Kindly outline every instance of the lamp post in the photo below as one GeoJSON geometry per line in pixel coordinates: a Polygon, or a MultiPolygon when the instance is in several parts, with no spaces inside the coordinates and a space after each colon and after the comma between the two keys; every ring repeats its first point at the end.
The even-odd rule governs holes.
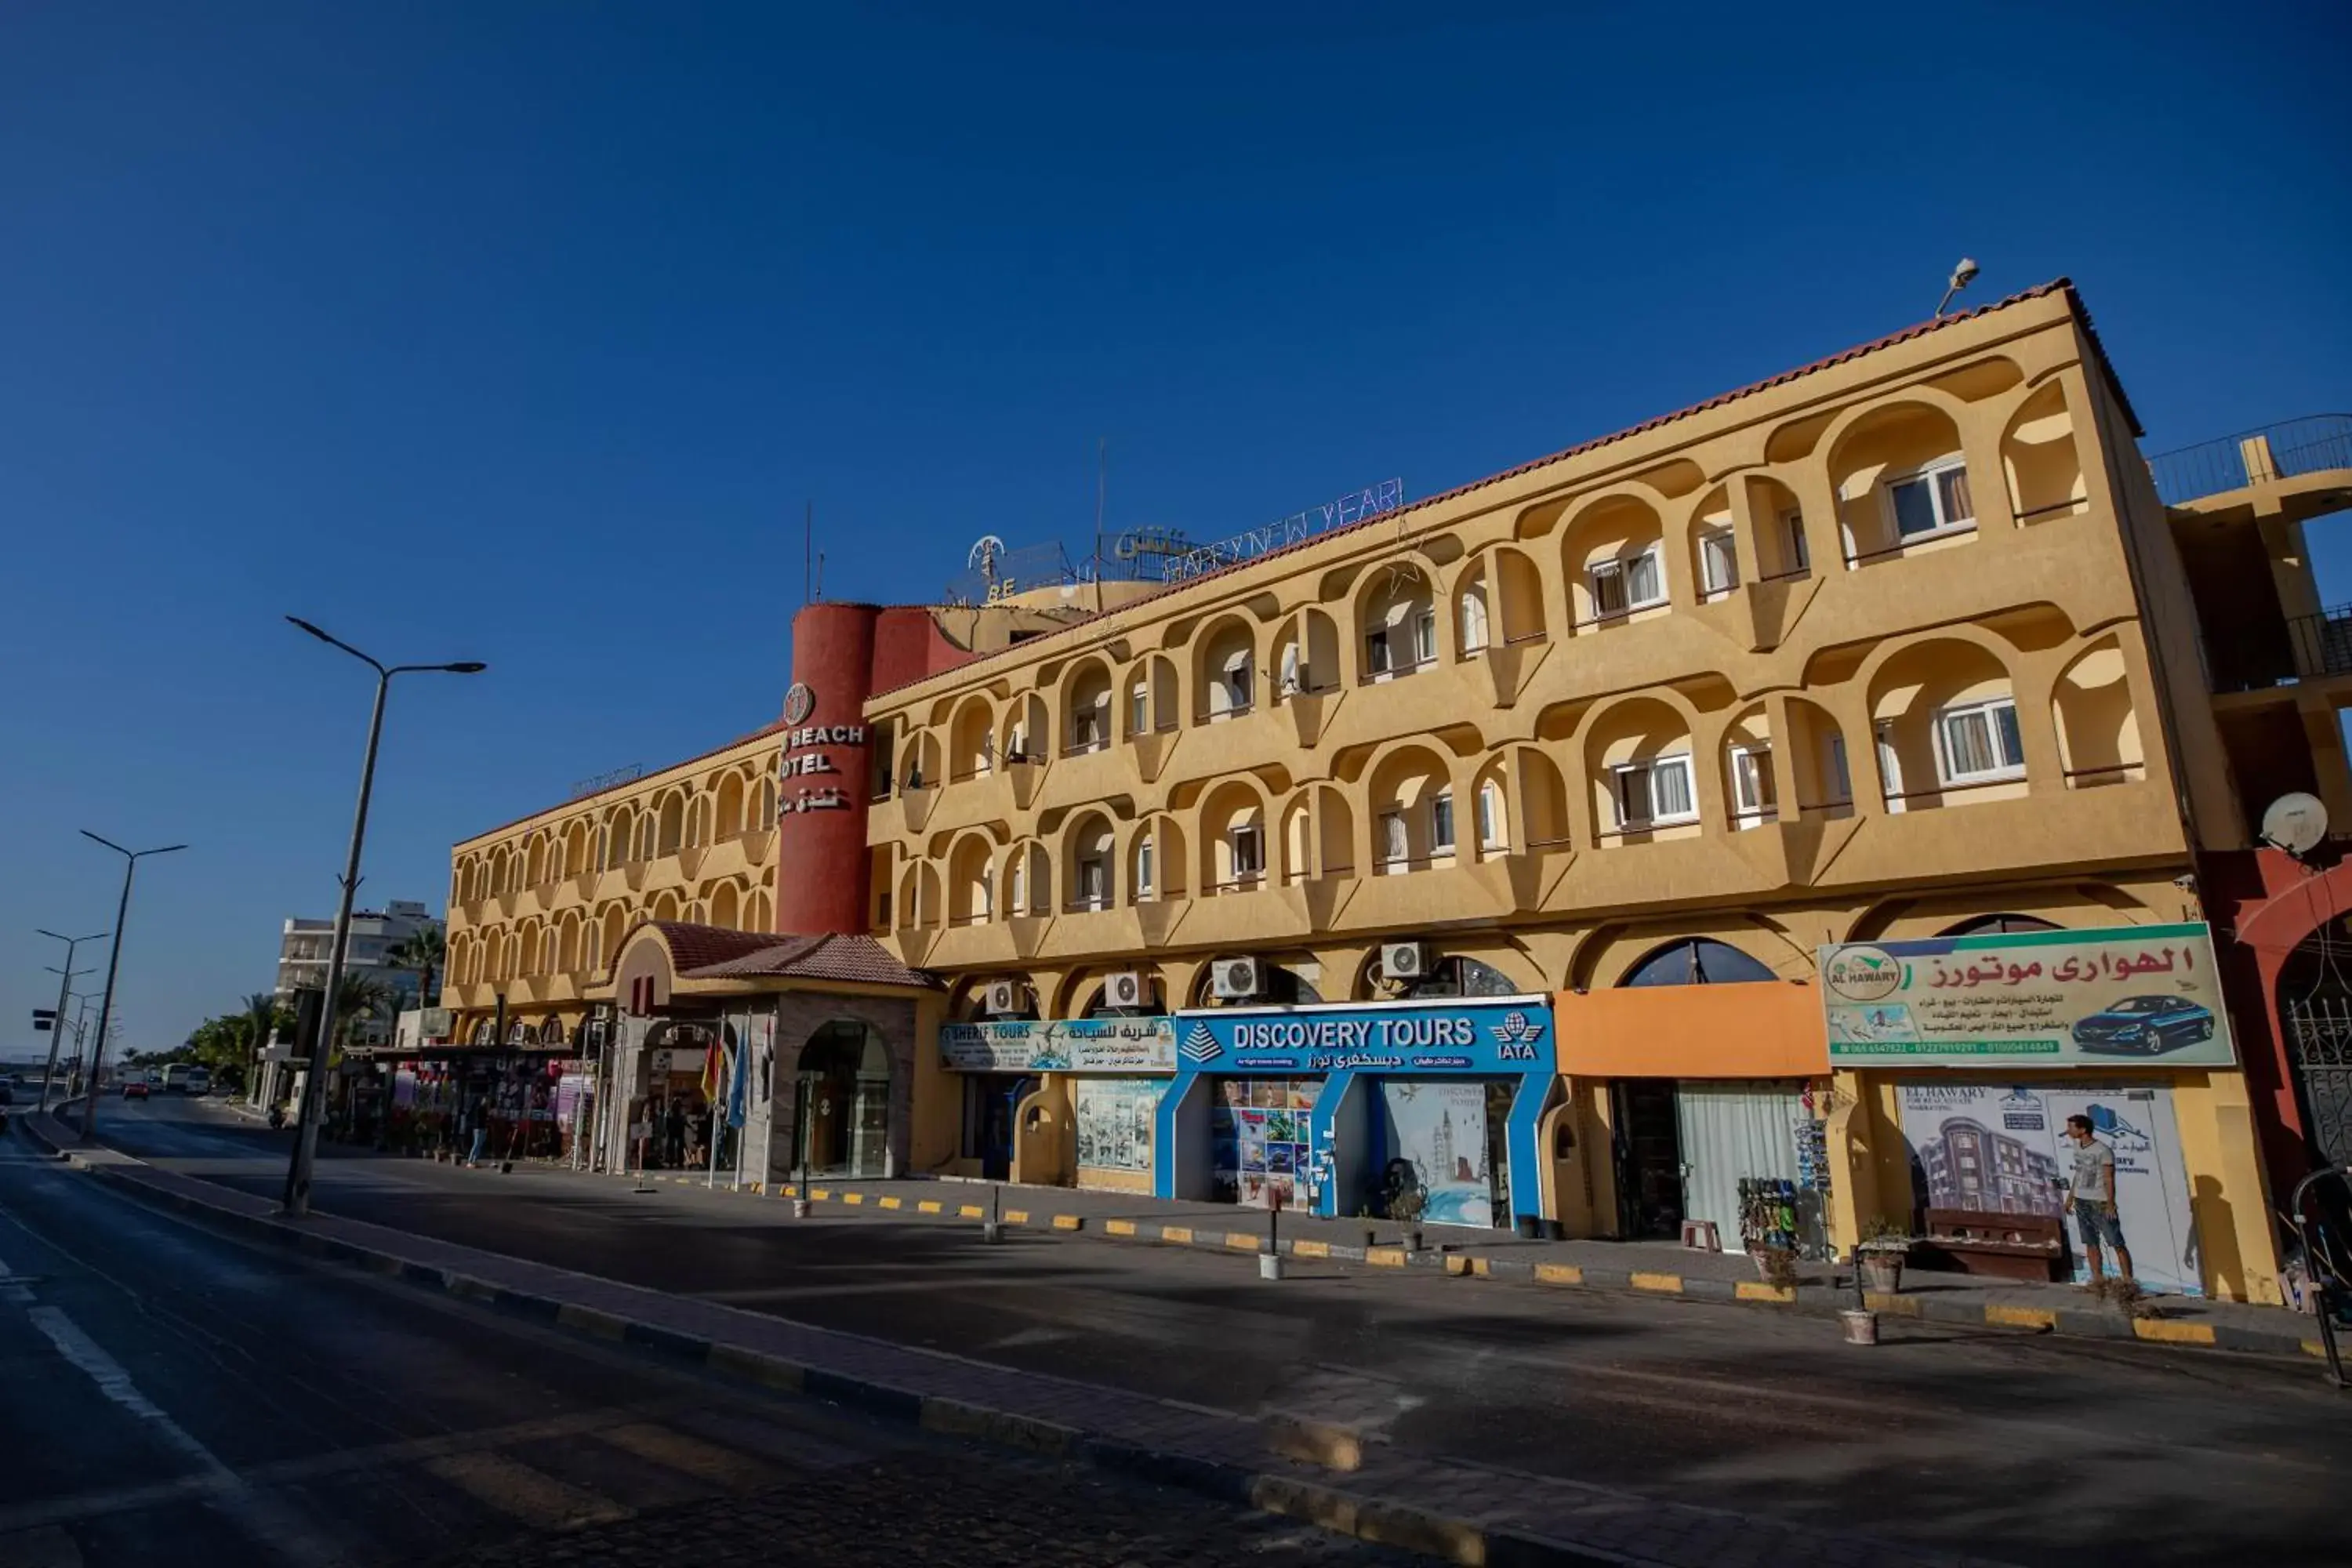
{"type": "Polygon", "coordinates": [[[49,1109],[49,1095],[58,1052],[60,1038],[65,1024],[63,1010],[71,994],[70,982],[78,972],[72,968],[75,949],[82,942],[98,940],[110,934],[102,932],[80,937],[67,937],[43,928],[36,933],[67,943],[65,963],[59,971],[61,977],[58,1004],[50,1029],[52,1037],[43,1075],[39,1110],[45,1116],[49,1109]]]}
{"type": "Polygon", "coordinates": [[[353,824],[332,938],[319,1025],[309,1045],[309,1061],[283,1201],[284,1212],[297,1218],[308,1213],[330,1037],[334,1027],[341,976],[347,956],[351,921],[388,689],[394,676],[413,672],[479,673],[488,667],[479,661],[387,666],[310,623],[290,615],[285,618],[299,629],[366,663],[378,677],[353,824]]]}
{"type": "Polygon", "coordinates": [[[92,1137],[95,1105],[98,1100],[98,1072],[107,1047],[111,1002],[115,988],[121,950],[134,873],[138,860],[152,856],[171,853],[188,847],[181,844],[133,851],[83,828],[83,836],[125,857],[125,872],[110,947],[107,975],[89,1068],[86,1074],[80,1132],[85,1143],[92,1137]]]}

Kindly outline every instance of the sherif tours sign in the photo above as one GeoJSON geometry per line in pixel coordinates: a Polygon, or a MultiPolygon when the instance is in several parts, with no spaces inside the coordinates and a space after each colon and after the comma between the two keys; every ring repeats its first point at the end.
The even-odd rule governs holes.
{"type": "Polygon", "coordinates": [[[2229,1067],[2236,1060],[2208,925],[2202,922],[2073,931],[2009,932],[1822,947],[1818,952],[1831,1061],[1838,1067],[1980,1067],[2002,1069],[2110,1067],[2126,1059],[2182,1068],[2229,1067]]]}

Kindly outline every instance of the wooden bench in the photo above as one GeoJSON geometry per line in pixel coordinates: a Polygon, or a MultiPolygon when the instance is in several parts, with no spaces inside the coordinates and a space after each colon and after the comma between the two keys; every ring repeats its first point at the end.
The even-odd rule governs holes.
{"type": "Polygon", "coordinates": [[[1927,1234],[1917,1247],[1923,1267],[1947,1266],[1961,1273],[2044,1283],[2059,1280],[2065,1259],[2065,1241],[2062,1219],[2053,1216],[1957,1209],[1928,1209],[1926,1215],[1927,1234]]]}

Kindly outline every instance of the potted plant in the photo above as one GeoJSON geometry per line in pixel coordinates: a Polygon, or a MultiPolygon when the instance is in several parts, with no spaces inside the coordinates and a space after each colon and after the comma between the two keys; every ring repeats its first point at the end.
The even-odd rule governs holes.
{"type": "Polygon", "coordinates": [[[1899,1292],[1903,1265],[1913,1239],[1903,1227],[1881,1216],[1867,1223],[1856,1251],[1856,1260],[1864,1286],[1868,1290],[1889,1295],[1899,1292]]]}

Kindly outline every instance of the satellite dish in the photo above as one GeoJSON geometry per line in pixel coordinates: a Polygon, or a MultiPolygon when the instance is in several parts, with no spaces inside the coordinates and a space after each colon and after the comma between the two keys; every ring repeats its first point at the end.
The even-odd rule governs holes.
{"type": "Polygon", "coordinates": [[[2307,793],[2294,792],[2277,798],[2264,811],[2260,836],[2263,841],[2298,857],[2311,850],[2325,837],[2328,825],[2327,811],[2320,800],[2307,793]]]}
{"type": "Polygon", "coordinates": [[[968,555],[968,569],[977,571],[992,578],[997,562],[1006,549],[1001,537],[991,534],[982,536],[971,546],[968,555]]]}

